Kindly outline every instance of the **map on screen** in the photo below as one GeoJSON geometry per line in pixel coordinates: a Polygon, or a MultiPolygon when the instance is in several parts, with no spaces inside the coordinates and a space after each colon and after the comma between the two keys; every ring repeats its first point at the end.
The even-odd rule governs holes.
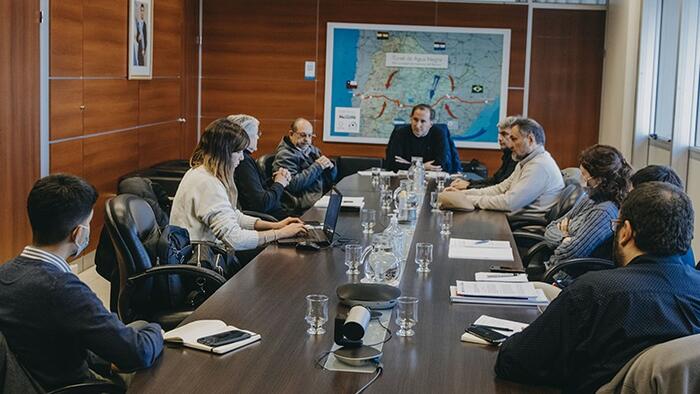
{"type": "Polygon", "coordinates": [[[385,144],[396,125],[410,124],[410,111],[413,106],[422,103],[431,105],[436,111],[435,123],[446,124],[458,147],[497,148],[497,122],[506,115],[510,42],[510,29],[457,28],[445,27],[328,23],[327,34],[324,128],[324,141],[385,144]]]}

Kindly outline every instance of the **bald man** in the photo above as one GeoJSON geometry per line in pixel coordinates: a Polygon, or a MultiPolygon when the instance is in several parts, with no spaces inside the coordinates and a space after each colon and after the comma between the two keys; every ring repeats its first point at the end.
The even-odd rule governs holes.
{"type": "Polygon", "coordinates": [[[288,135],[281,140],[276,149],[276,155],[273,165],[273,172],[285,167],[289,172],[292,178],[285,190],[296,198],[296,209],[308,209],[330,189],[337,174],[337,169],[332,161],[321,153],[312,143],[314,137],[312,124],[304,118],[298,118],[292,122],[288,135]]]}

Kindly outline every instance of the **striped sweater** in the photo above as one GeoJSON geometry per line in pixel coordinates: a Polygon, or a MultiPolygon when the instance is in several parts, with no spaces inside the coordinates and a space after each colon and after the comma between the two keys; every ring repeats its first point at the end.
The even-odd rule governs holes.
{"type": "Polygon", "coordinates": [[[568,259],[590,256],[596,248],[613,235],[611,227],[611,220],[618,217],[618,207],[611,201],[595,202],[586,196],[580,200],[570,211],[561,218],[550,223],[546,228],[545,239],[548,245],[555,250],[547,265],[551,266],[568,259]],[[568,234],[562,232],[559,228],[559,223],[565,218],[569,218],[568,234]]]}

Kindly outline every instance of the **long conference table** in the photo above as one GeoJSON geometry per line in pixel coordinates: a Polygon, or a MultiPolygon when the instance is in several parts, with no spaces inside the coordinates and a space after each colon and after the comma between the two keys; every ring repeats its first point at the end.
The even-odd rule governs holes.
{"type": "MultiPolygon", "coordinates": [[[[348,309],[337,302],[336,286],[359,279],[347,276],[343,250],[339,246],[310,252],[271,244],[206,301],[183,323],[203,319],[219,319],[229,324],[261,334],[261,341],[224,355],[216,355],[192,349],[167,347],[153,367],[134,376],[129,392],[286,393],[353,393],[367,383],[373,375],[364,373],[333,372],[318,368],[314,362],[333,345],[333,320],[337,312],[344,312],[348,309]],[[329,318],[324,335],[313,336],[306,334],[305,296],[314,293],[329,295],[329,318]]],[[[550,388],[523,385],[496,378],[494,371],[497,348],[461,342],[460,338],[466,326],[483,314],[523,322],[532,322],[540,312],[536,307],[499,306],[450,303],[449,288],[457,280],[473,280],[475,271],[487,271],[491,264],[522,266],[504,213],[481,211],[454,214],[451,237],[478,239],[508,240],[513,247],[515,262],[502,262],[448,259],[448,239],[440,235],[437,219],[426,197],[416,224],[410,251],[400,285],[402,294],[419,297],[418,318],[414,337],[394,337],[383,346],[383,375],[366,391],[377,393],[399,392],[412,393],[491,393],[556,392],[550,388]],[[434,243],[434,257],[429,274],[417,273],[414,258],[416,241],[434,243]]],[[[379,193],[371,186],[370,178],[355,174],[344,179],[336,186],[344,196],[364,196],[365,207],[378,209],[376,232],[381,231],[389,221],[379,213],[379,193]]],[[[336,229],[341,236],[368,243],[367,237],[363,236],[358,212],[341,212],[336,229]]],[[[313,208],[302,217],[306,220],[322,220],[325,210],[313,208]]],[[[393,333],[398,329],[392,316],[390,327],[393,333]]],[[[426,192],[427,197],[435,184],[431,181],[426,192]]],[[[392,178],[394,188],[399,180],[392,178]]]]}

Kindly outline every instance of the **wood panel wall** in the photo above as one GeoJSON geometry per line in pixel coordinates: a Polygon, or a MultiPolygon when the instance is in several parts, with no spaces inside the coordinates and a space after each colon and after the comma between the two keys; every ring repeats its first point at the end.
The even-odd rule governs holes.
{"type": "MultiPolygon", "coordinates": [[[[253,2],[234,2],[223,0],[209,0],[204,3],[203,42],[202,127],[218,117],[233,113],[248,113],[260,119],[263,136],[259,144],[259,153],[271,152],[287,130],[292,119],[301,116],[311,120],[319,137],[315,142],[327,155],[355,155],[383,157],[385,146],[347,143],[325,143],[321,140],[324,110],[326,22],[337,22],[499,28],[511,28],[511,46],[509,76],[509,87],[508,114],[520,114],[523,108],[527,14],[527,6],[376,0],[263,0],[253,2]],[[317,80],[304,81],[303,68],[306,60],[316,60],[317,80]]],[[[562,166],[576,165],[575,158],[581,149],[597,140],[600,79],[595,77],[602,73],[602,55],[605,12],[537,11],[535,21],[538,40],[533,42],[532,83],[536,89],[530,93],[531,117],[541,116],[550,137],[552,152],[562,166]],[[574,56],[596,54],[584,59],[566,57],[546,50],[548,37],[556,37],[559,47],[574,56]],[[575,129],[579,135],[571,140],[560,126],[584,117],[590,121],[583,122],[575,129]],[[573,94],[586,94],[584,99],[553,100],[554,97],[573,94]],[[574,70],[561,70],[573,64],[574,70]],[[555,90],[542,94],[542,88],[555,90]],[[584,108],[572,106],[585,103],[584,108]],[[565,20],[558,20],[560,12],[565,20]],[[588,34],[580,39],[577,34],[588,34]]],[[[461,159],[479,158],[493,171],[500,164],[500,151],[460,149],[461,159]]]]}
{"type": "Polygon", "coordinates": [[[52,0],[50,6],[50,171],[73,173],[84,177],[99,189],[100,194],[93,221],[91,248],[94,247],[102,226],[105,200],[115,192],[118,179],[127,173],[164,161],[188,156],[195,138],[196,122],[180,123],[178,118],[193,119],[192,108],[196,106],[191,80],[188,76],[197,60],[193,45],[197,14],[196,1],[189,0],[154,1],[153,64],[153,78],[149,80],[127,80],[128,0],[100,0],[66,1],[52,0]]]}
{"type": "Polygon", "coordinates": [[[532,54],[529,115],[540,122],[546,130],[547,141],[546,145],[561,167],[578,166],[578,155],[581,150],[598,142],[602,81],[602,69],[604,49],[605,14],[600,11],[580,11],[535,9],[533,23],[532,54]]]}
{"type": "Polygon", "coordinates": [[[24,1],[0,0],[0,263],[17,255],[25,245],[31,242],[31,231],[26,212],[26,197],[39,174],[39,0],[24,1]]]}

